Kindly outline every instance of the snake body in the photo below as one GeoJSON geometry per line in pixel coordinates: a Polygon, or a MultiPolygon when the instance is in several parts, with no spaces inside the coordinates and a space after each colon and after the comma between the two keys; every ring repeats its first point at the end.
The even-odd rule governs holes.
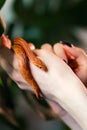
{"type": "Polygon", "coordinates": [[[29,47],[29,45],[24,39],[20,38],[16,38],[14,39],[14,43],[13,47],[12,47],[18,59],[19,68],[20,72],[23,77],[27,82],[30,86],[32,86],[37,97],[40,99],[41,95],[41,92],[38,85],[34,79],[31,72],[29,65],[29,61],[30,61],[36,66],[45,71],[47,71],[47,68],[43,62],[38,58],[37,57],[29,47]]]}

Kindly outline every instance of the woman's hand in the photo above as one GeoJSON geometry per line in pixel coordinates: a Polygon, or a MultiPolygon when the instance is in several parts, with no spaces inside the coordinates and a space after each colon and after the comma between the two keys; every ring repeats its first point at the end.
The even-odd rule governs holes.
{"type": "Polygon", "coordinates": [[[29,87],[29,85],[24,79],[21,74],[19,70],[18,61],[18,60],[14,52],[13,51],[12,49],[11,51],[11,41],[8,37],[3,34],[0,38],[0,67],[2,67],[7,73],[13,81],[17,83],[17,84],[21,89],[33,91],[31,87],[30,85],[29,87]]]}
{"type": "MultiPolygon", "coordinates": [[[[84,86],[78,78],[71,69],[62,59],[66,60],[68,59],[64,53],[63,52],[64,56],[62,57],[61,57],[62,55],[59,57],[54,54],[56,54],[55,51],[48,47],[48,50],[45,50],[43,46],[43,49],[37,50],[35,51],[38,56],[39,57],[40,57],[47,66],[48,68],[48,72],[44,72],[42,71],[31,63],[31,70],[34,77],[40,87],[42,91],[45,96],[46,97],[51,100],[58,103],[74,118],[82,128],[83,130],[87,129],[86,121],[87,119],[87,115],[86,111],[87,105],[87,100],[85,88],[84,86]],[[49,50],[51,49],[52,51],[49,50]]],[[[18,64],[17,59],[14,53],[10,50],[4,47],[3,47],[1,48],[0,49],[0,64],[1,66],[8,74],[21,88],[25,89],[30,90],[31,88],[25,81],[21,75],[18,68],[18,64]]]]}
{"type": "MultiPolygon", "coordinates": [[[[38,68],[34,65],[31,62],[32,73],[33,73],[33,75],[35,78],[38,84],[40,84],[41,87],[41,90],[45,92],[46,91],[46,94],[49,94],[49,92],[51,93],[51,96],[52,96],[52,93],[56,93],[56,89],[58,89],[58,86],[59,86],[59,90],[61,90],[63,93],[65,88],[66,89],[66,88],[61,87],[63,85],[63,83],[65,83],[66,86],[67,86],[67,82],[69,84],[72,86],[71,82],[72,82],[72,80],[76,82],[78,81],[79,82],[79,79],[76,76],[71,69],[60,57],[56,56],[55,54],[50,51],[44,49],[40,49],[40,50],[35,50],[36,55],[38,55],[39,58],[41,58],[42,61],[45,63],[48,69],[48,72],[44,72],[38,68]],[[52,87],[50,87],[50,91],[49,90],[48,91],[46,90],[48,88],[48,86],[52,86],[52,87]],[[44,78],[44,80],[40,80],[44,78]],[[63,88],[63,91],[62,91],[62,88],[63,88]],[[62,83],[62,81],[64,82],[62,83]],[[44,85],[44,87],[42,87],[44,85]],[[66,77],[66,76],[68,76],[66,77]],[[51,80],[51,79],[53,79],[51,80]],[[54,84],[54,83],[56,83],[54,84]],[[38,75],[38,76],[37,76],[38,75]],[[44,81],[45,81],[45,82],[44,81]]],[[[59,91],[59,94],[61,97],[62,95],[60,95],[60,91],[59,91]]],[[[65,96],[67,96],[67,94],[65,96]]],[[[58,91],[57,94],[58,94],[58,91]]],[[[64,95],[63,96],[64,96],[64,95]]]]}
{"type": "Polygon", "coordinates": [[[84,84],[86,87],[87,85],[87,55],[83,49],[76,47],[73,45],[70,47],[64,44],[63,47],[64,50],[66,54],[66,58],[67,56],[69,66],[72,68],[75,73],[80,79],[84,84]]]}
{"type": "MultiPolygon", "coordinates": [[[[61,58],[56,55],[55,54],[55,53],[50,46],[48,49],[44,49],[44,45],[42,48],[43,49],[37,50],[35,52],[41,59],[46,65],[48,69],[48,72],[43,72],[31,63],[31,67],[32,73],[40,88],[46,97],[51,100],[58,103],[71,115],[84,130],[87,129],[86,121],[85,121],[87,117],[87,111],[86,113],[87,103],[87,95],[85,87],[79,79],[72,70],[61,58]]],[[[67,59],[66,56],[65,58],[67,59]]]]}
{"type": "Polygon", "coordinates": [[[87,73],[86,75],[87,71],[87,56],[86,52],[82,49],[78,47],[73,46],[75,45],[71,45],[71,44],[66,42],[62,42],[63,44],[58,43],[54,44],[53,49],[49,44],[45,44],[41,47],[44,48],[51,48],[49,49],[53,52],[59,57],[63,60],[71,67],[74,72],[84,84],[86,87],[87,85],[87,73]]]}

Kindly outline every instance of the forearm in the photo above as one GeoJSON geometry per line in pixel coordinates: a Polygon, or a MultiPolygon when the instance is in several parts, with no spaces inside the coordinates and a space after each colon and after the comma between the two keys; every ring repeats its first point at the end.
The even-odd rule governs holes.
{"type": "Polygon", "coordinates": [[[78,78],[73,72],[67,64],[61,60],[61,59],[57,57],[52,53],[45,50],[38,50],[37,53],[41,58],[46,65],[48,69],[48,71],[49,72],[45,73],[39,70],[33,65],[31,63],[31,67],[32,73],[35,79],[39,85],[40,88],[48,100],[49,99],[55,101],[55,102],[60,104],[72,117],[77,123],[81,126],[82,130],[87,130],[87,95],[85,86],[82,83],[78,78]],[[45,80],[42,80],[43,79],[45,80]],[[45,81],[47,82],[44,82],[45,81]]]}
{"type": "Polygon", "coordinates": [[[65,109],[64,109],[57,103],[53,102],[49,100],[48,101],[48,102],[53,110],[58,116],[58,118],[60,118],[68,127],[69,125],[69,129],[70,128],[73,130],[82,130],[82,129],[75,120],[75,119],[72,118],[70,114],[65,111],[65,109]]]}
{"type": "MultiPolygon", "coordinates": [[[[59,97],[56,92],[56,97],[55,101],[59,103],[73,118],[73,120],[74,118],[76,122],[80,125],[83,130],[87,130],[87,94],[83,85],[84,84],[78,84],[79,86],[78,93],[76,88],[76,94],[75,91],[71,93],[72,92],[68,90],[67,96],[66,97],[64,93],[63,96],[59,97]]],[[[78,88],[77,85],[76,87],[78,88]]]]}
{"type": "Polygon", "coordinates": [[[68,114],[68,113],[64,113],[66,114],[60,115],[61,120],[66,124],[67,124],[68,127],[72,129],[70,130],[83,130],[80,126],[75,120],[75,119],[72,118],[71,115],[68,114]]]}

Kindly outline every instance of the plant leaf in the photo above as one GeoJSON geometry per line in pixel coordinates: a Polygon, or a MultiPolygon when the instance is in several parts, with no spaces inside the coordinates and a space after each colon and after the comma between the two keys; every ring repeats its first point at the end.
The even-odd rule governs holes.
{"type": "Polygon", "coordinates": [[[1,15],[0,13],[0,36],[1,36],[3,32],[4,32],[6,28],[6,24],[2,16],[1,15]]]}
{"type": "Polygon", "coordinates": [[[0,10],[4,4],[6,0],[0,0],[0,10]]]}

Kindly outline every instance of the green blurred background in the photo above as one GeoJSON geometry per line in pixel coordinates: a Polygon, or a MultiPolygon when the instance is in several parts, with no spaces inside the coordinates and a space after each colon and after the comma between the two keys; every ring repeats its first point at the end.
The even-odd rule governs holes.
{"type": "MultiPolygon", "coordinates": [[[[13,42],[14,38],[18,36],[23,38],[28,41],[34,43],[36,47],[40,47],[43,43],[49,43],[53,45],[53,44],[58,42],[62,40],[70,41],[73,44],[80,46],[86,50],[87,46],[87,29],[86,31],[87,25],[87,0],[6,0],[6,1],[1,9],[1,13],[6,23],[7,27],[5,32],[13,42]]],[[[44,121],[35,111],[33,107],[31,107],[31,102],[25,98],[26,94],[21,91],[17,86],[6,74],[1,68],[0,71],[0,116],[0,129],[7,130],[14,130],[18,129],[25,130],[35,130],[33,129],[42,130],[69,130],[69,129],[64,123],[59,120],[44,121]]],[[[1,0],[2,4],[5,0],[1,0]]],[[[47,105],[46,102],[45,105],[47,105]]]]}

